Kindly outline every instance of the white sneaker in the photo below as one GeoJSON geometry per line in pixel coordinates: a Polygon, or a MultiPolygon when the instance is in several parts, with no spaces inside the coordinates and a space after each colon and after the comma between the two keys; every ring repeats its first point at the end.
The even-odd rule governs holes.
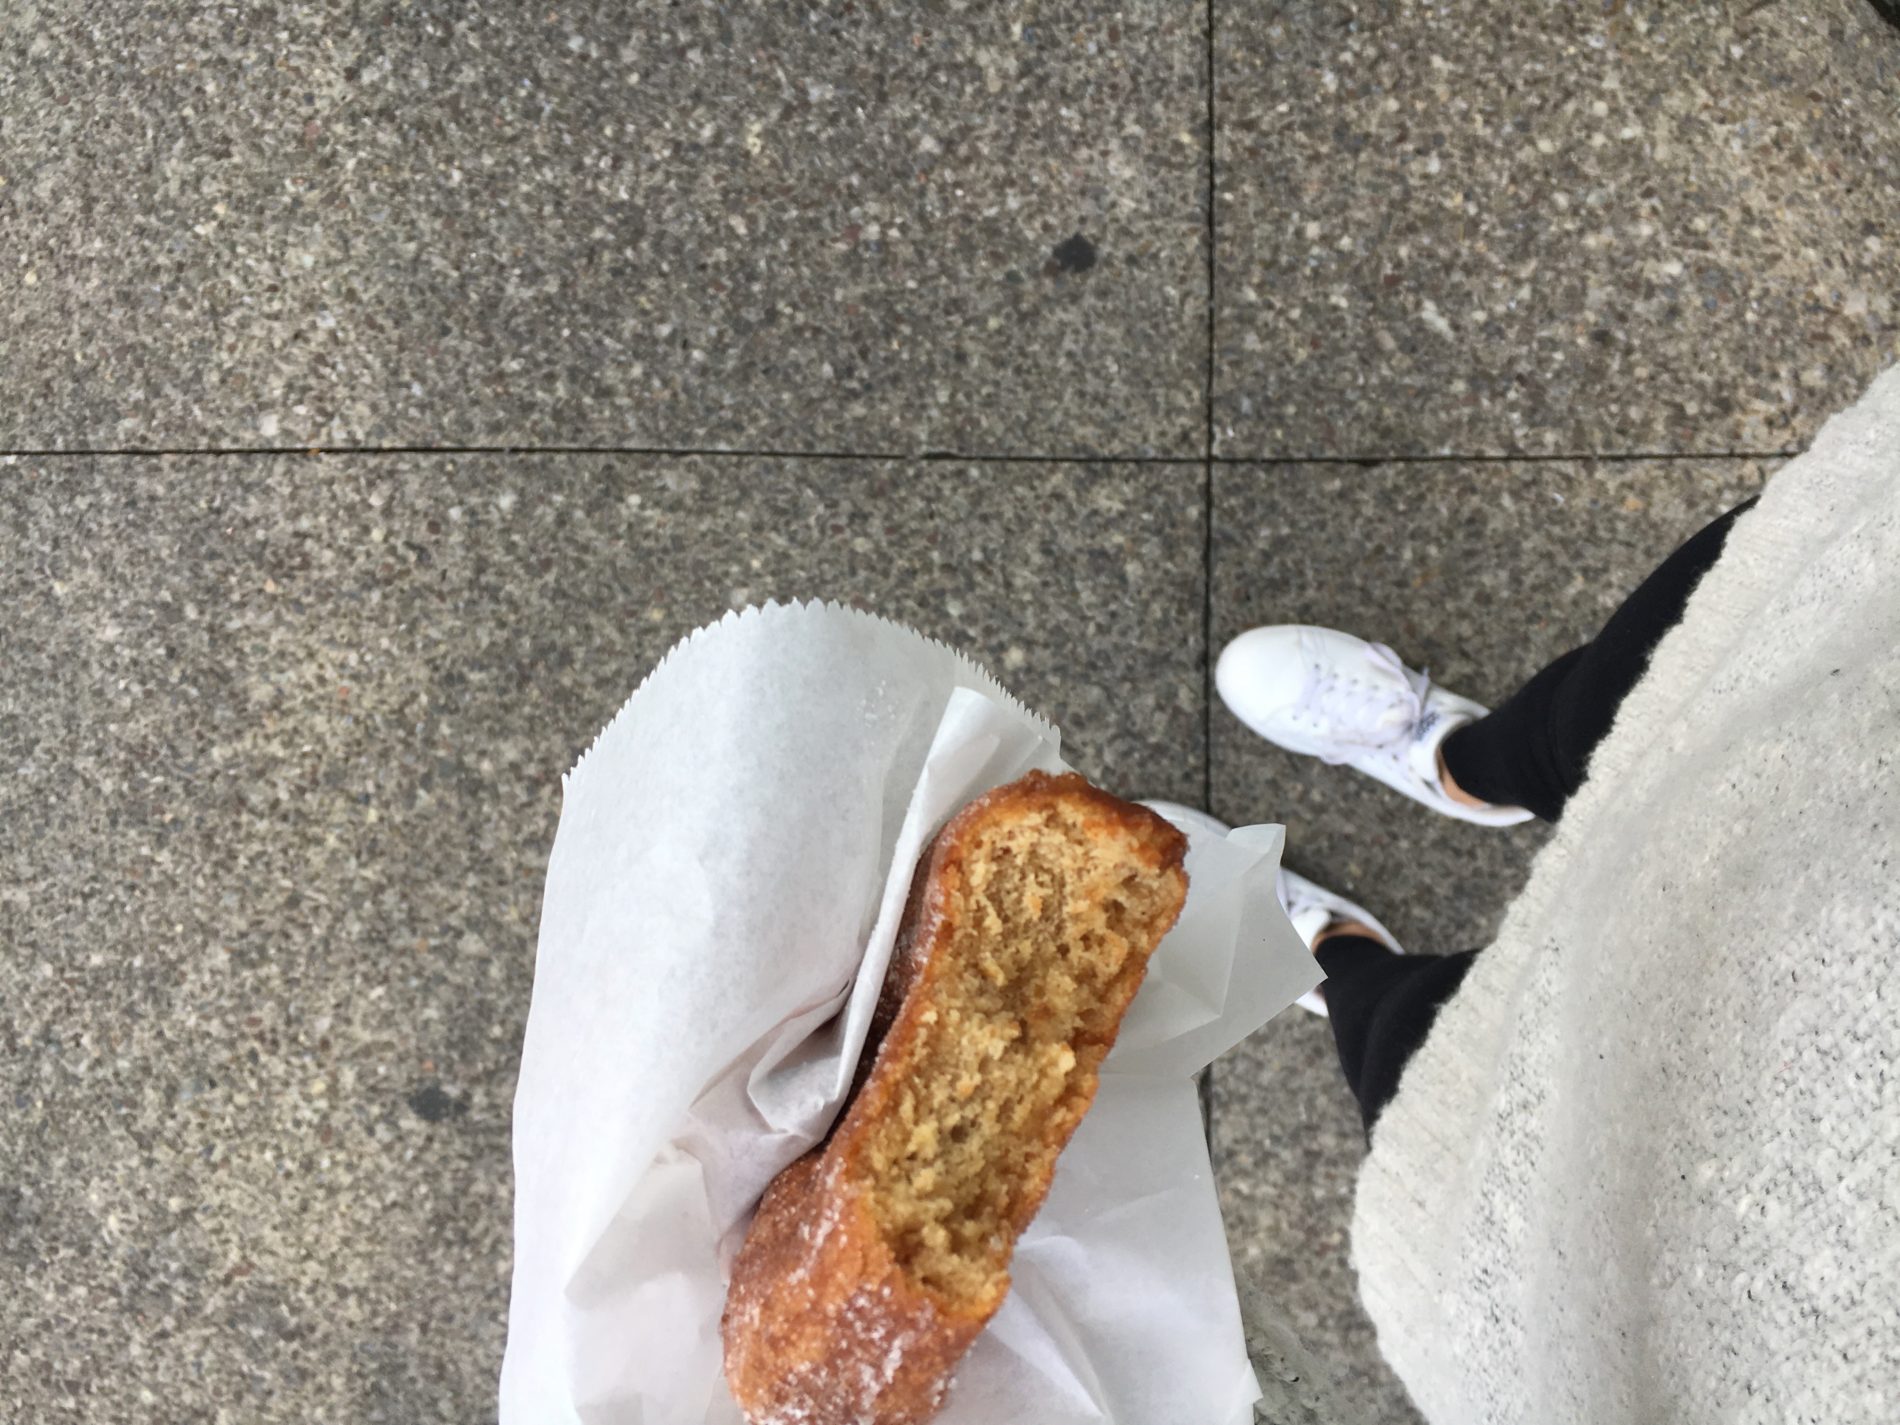
{"type": "Polygon", "coordinates": [[[1448,816],[1487,826],[1509,826],[1531,819],[1532,813],[1522,808],[1466,805],[1448,796],[1439,779],[1436,762],[1438,747],[1453,730],[1486,715],[1487,708],[1432,684],[1425,672],[1409,670],[1389,647],[1317,626],[1282,625],[1253,628],[1227,644],[1218,661],[1215,678],[1222,701],[1254,732],[1288,750],[1353,767],[1448,816]]]}
{"type": "MultiPolygon", "coordinates": [[[[1279,873],[1278,894],[1292,924],[1310,951],[1316,938],[1331,925],[1343,922],[1358,922],[1375,932],[1376,937],[1396,953],[1405,953],[1395,937],[1365,908],[1282,867],[1279,873]]],[[[1330,1017],[1321,985],[1301,996],[1297,1003],[1303,1008],[1322,1017],[1330,1017]]]]}
{"type": "MultiPolygon", "coordinates": [[[[1395,938],[1368,910],[1282,867],[1278,871],[1277,897],[1303,943],[1311,950],[1315,939],[1329,926],[1341,922],[1359,922],[1375,932],[1378,938],[1396,953],[1405,953],[1395,938]]],[[[1150,799],[1142,803],[1191,836],[1202,835],[1221,840],[1231,828],[1210,814],[1178,803],[1150,799]]],[[[1299,997],[1298,1005],[1324,1018],[1329,1016],[1321,986],[1299,997]]]]}

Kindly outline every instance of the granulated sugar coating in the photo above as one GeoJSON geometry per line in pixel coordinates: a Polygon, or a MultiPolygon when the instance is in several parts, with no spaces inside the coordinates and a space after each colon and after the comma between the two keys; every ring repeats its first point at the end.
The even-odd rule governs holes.
{"type": "Polygon", "coordinates": [[[724,1326],[728,1382],[752,1425],[921,1425],[942,1406],[952,1369],[1005,1298],[1014,1243],[1044,1200],[1058,1156],[1094,1097],[1099,1069],[1154,950],[1186,900],[1185,839],[1162,818],[1093,789],[1079,777],[1033,773],[972,803],[939,834],[919,873],[873,1033],[881,1038],[872,1069],[828,1146],[793,1165],[771,1185],[735,1266],[724,1326]]]}

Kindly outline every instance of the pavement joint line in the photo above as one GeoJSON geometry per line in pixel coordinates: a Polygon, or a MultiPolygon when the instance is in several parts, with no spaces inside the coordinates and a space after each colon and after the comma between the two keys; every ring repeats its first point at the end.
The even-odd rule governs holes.
{"type": "Polygon", "coordinates": [[[1220,466],[1290,465],[1295,464],[1369,467],[1404,464],[1522,464],[1679,462],[1792,458],[1803,453],[1798,447],[1773,450],[1653,451],[1572,452],[1510,454],[1490,453],[1467,454],[1327,455],[1215,456],[1211,463],[1220,466]]]}
{"type": "Polygon", "coordinates": [[[1215,380],[1218,366],[1216,332],[1218,312],[1217,291],[1217,141],[1215,11],[1214,0],[1207,0],[1205,12],[1206,159],[1204,240],[1206,291],[1206,344],[1203,395],[1204,435],[1203,453],[1210,465],[1215,457],[1215,380]]]}
{"type": "MultiPolygon", "coordinates": [[[[1211,812],[1213,780],[1212,749],[1213,656],[1211,646],[1213,627],[1213,584],[1214,474],[1216,466],[1215,385],[1218,366],[1216,331],[1218,312],[1217,287],[1216,213],[1217,205],[1216,17],[1215,0],[1205,0],[1206,171],[1205,202],[1206,343],[1203,388],[1203,516],[1201,642],[1202,702],[1201,717],[1201,809],[1211,812]]],[[[1217,1168],[1214,1126],[1214,1065],[1210,1063],[1198,1079],[1197,1094],[1211,1168],[1217,1168]]]]}
{"type": "Polygon", "coordinates": [[[827,451],[606,446],[548,445],[216,447],[0,448],[0,459],[76,459],[208,457],[317,457],[605,455],[653,458],[924,463],[1226,467],[1305,465],[1372,467],[1391,465],[1431,465],[1677,462],[1792,458],[1804,453],[1799,447],[1768,450],[1652,451],[1348,455],[1290,454],[1173,456],[867,451],[827,451]]]}
{"type": "Polygon", "coordinates": [[[194,456],[229,457],[337,457],[597,455],[686,459],[757,459],[907,463],[949,463],[1147,465],[1202,466],[1206,459],[1200,455],[1165,456],[1149,455],[997,453],[972,454],[952,451],[802,450],[797,449],[666,447],[561,444],[501,444],[485,445],[291,446],[43,448],[0,449],[0,458],[148,458],[194,456]]]}
{"type": "Polygon", "coordinates": [[[1202,765],[1201,805],[1204,810],[1212,808],[1212,743],[1213,658],[1211,644],[1213,625],[1214,502],[1216,457],[1215,384],[1218,367],[1216,322],[1218,317],[1216,224],[1218,197],[1217,154],[1218,126],[1217,117],[1216,0],[1206,0],[1204,19],[1205,29],[1206,149],[1204,247],[1206,267],[1206,343],[1204,379],[1203,510],[1203,586],[1201,648],[1203,706],[1201,711],[1202,765]]]}

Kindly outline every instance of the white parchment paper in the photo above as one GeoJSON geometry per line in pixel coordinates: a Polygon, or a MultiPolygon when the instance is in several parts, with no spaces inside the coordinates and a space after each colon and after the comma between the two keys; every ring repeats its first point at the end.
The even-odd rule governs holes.
{"type": "MultiPolygon", "coordinates": [[[[569,774],[545,890],[533,993],[514,1108],[515,1260],[501,1398],[501,1425],[742,1425],[723,1382],[719,1328],[725,1272],[767,1182],[826,1134],[853,1076],[917,860],[937,828],[972,798],[1033,768],[1062,771],[1057,734],[960,654],[896,624],[832,604],[745,609],[697,632],[669,653],[569,774]]],[[[1007,1302],[960,1367],[941,1425],[1247,1425],[1256,1399],[1192,1076],[1320,978],[1273,895],[1282,831],[1268,825],[1190,839],[1188,906],[1159,950],[1106,1064],[1095,1104],[1060,1160],[1050,1197],[1017,1248],[1007,1302]]]]}

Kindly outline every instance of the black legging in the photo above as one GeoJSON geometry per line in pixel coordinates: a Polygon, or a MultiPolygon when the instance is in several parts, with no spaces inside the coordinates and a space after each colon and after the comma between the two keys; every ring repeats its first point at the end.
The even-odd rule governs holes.
{"type": "MultiPolygon", "coordinates": [[[[1556,821],[1584,778],[1591,753],[1606,735],[1623,700],[1640,679],[1661,637],[1680,620],[1694,586],[1718,558],[1734,519],[1755,503],[1751,500],[1715,520],[1672,554],[1617,610],[1594,641],[1560,656],[1486,717],[1455,731],[1442,743],[1446,766],[1459,787],[1496,805],[1525,807],[1546,821],[1556,821]]],[[[1324,991],[1342,1069],[1357,1099],[1367,1133],[1396,1091],[1403,1069],[1430,1029],[1439,1007],[1459,985],[1478,951],[1446,956],[1401,956],[1367,936],[1334,936],[1323,942],[1316,956],[1327,976],[1324,991]]]]}

